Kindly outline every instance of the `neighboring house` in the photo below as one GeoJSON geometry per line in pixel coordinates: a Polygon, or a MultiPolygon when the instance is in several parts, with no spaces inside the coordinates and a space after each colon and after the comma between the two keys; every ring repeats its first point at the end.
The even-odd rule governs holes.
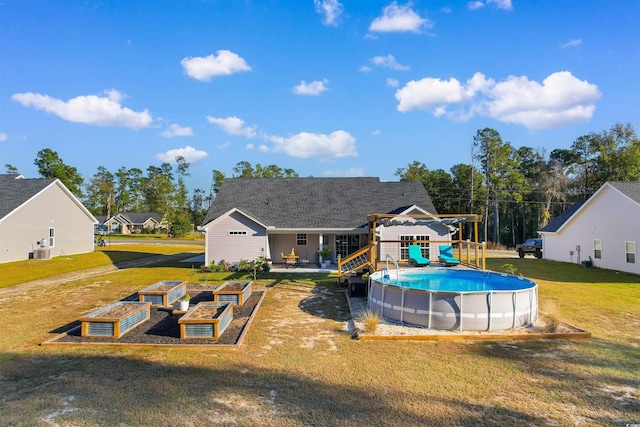
{"type": "Polygon", "coordinates": [[[160,229],[166,229],[167,227],[166,223],[163,223],[163,219],[160,214],[153,212],[130,212],[126,213],[117,213],[104,221],[104,224],[107,228],[109,232],[119,234],[131,234],[136,233],[136,230],[140,230],[140,232],[151,231],[160,231],[160,229]]]}
{"type": "Polygon", "coordinates": [[[94,250],[94,224],[98,223],[95,218],[59,179],[26,179],[21,175],[0,175],[0,262],[23,260],[31,258],[47,258],[51,256],[68,255],[91,252],[94,250]]]}
{"type": "MultiPolygon", "coordinates": [[[[433,204],[423,185],[418,182],[382,182],[377,178],[268,178],[258,179],[232,178],[224,181],[204,221],[202,228],[206,233],[205,262],[252,260],[261,255],[271,259],[276,263],[283,263],[282,253],[289,254],[292,249],[304,260],[315,264],[320,249],[327,246],[332,250],[332,261],[336,262],[337,256],[343,258],[368,244],[368,230],[367,216],[375,213],[405,215],[413,213],[426,214],[436,214],[433,204]]],[[[407,247],[413,240],[446,240],[450,238],[450,228],[441,223],[435,222],[426,225],[395,225],[377,228],[381,240],[403,240],[408,243],[388,243],[380,246],[379,257],[384,260],[387,252],[397,259],[407,259],[407,247]]],[[[429,244],[423,244],[423,255],[435,257],[438,253],[429,253],[429,244]]]]}
{"type": "Polygon", "coordinates": [[[638,245],[640,245],[640,182],[607,182],[587,200],[575,204],[539,231],[543,241],[543,258],[551,260],[580,263],[584,261],[592,261],[594,266],[609,269],[640,274],[640,260],[638,260],[638,245]]]}

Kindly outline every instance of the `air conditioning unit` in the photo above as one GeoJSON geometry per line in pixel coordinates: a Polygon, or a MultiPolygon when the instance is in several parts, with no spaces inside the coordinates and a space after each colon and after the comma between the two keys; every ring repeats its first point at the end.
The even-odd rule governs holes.
{"type": "Polygon", "coordinates": [[[50,259],[50,249],[46,248],[39,248],[34,251],[34,259],[39,260],[46,260],[50,259]]]}

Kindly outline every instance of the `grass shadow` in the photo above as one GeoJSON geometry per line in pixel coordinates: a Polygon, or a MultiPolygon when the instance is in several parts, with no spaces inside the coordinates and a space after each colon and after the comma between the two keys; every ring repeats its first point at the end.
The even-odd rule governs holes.
{"type": "Polygon", "coordinates": [[[442,397],[425,389],[417,395],[405,392],[342,384],[266,368],[257,370],[249,365],[230,363],[217,367],[167,365],[121,355],[50,355],[32,356],[0,354],[0,360],[7,359],[0,375],[0,388],[4,389],[0,415],[0,425],[38,425],[46,420],[57,425],[167,425],[168,421],[173,425],[257,425],[290,426],[304,425],[327,426],[369,425],[384,426],[411,425],[476,425],[490,423],[497,425],[541,425],[546,421],[535,415],[507,408],[497,404],[473,403],[442,397]],[[434,410],[424,411],[397,403],[406,401],[421,401],[434,410]]]}

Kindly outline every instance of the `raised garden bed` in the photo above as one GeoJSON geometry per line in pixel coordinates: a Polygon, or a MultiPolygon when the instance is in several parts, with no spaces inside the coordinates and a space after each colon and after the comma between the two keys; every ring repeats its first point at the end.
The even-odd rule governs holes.
{"type": "Polygon", "coordinates": [[[241,307],[251,294],[252,290],[252,282],[240,282],[229,281],[225,282],[213,292],[215,302],[230,302],[237,306],[241,307]]]}
{"type": "Polygon", "coordinates": [[[159,306],[167,307],[176,302],[186,294],[186,283],[178,281],[160,281],[138,292],[140,302],[151,302],[153,307],[161,307],[159,306]]]}
{"type": "MultiPolygon", "coordinates": [[[[117,340],[112,337],[95,337],[91,338],[81,336],[80,325],[78,321],[62,326],[54,331],[57,335],[41,344],[45,346],[64,345],[106,345],[144,347],[158,347],[169,346],[173,347],[226,346],[235,346],[241,343],[248,326],[252,318],[264,297],[265,291],[261,289],[253,292],[243,307],[233,307],[233,318],[231,322],[217,340],[180,340],[179,317],[172,315],[172,308],[150,308],[150,319],[117,340]]],[[[192,296],[191,303],[195,304],[205,301],[211,302],[213,298],[213,287],[198,285],[189,285],[188,292],[192,296]]]]}
{"type": "Polygon", "coordinates": [[[213,339],[217,340],[230,323],[233,317],[232,303],[228,302],[223,303],[217,302],[201,302],[189,309],[186,314],[177,321],[180,326],[180,339],[213,339]]]}
{"type": "Polygon", "coordinates": [[[120,301],[90,313],[80,318],[81,326],[81,336],[90,338],[97,337],[109,337],[118,339],[123,335],[136,327],[150,318],[150,312],[151,302],[120,301]]]}

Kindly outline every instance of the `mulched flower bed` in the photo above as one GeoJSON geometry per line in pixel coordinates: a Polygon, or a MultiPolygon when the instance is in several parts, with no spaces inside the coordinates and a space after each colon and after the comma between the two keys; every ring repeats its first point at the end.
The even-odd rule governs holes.
{"type": "MultiPolygon", "coordinates": [[[[88,338],[80,336],[80,328],[76,327],[70,330],[64,335],[52,342],[57,344],[96,343],[163,345],[171,344],[180,345],[236,345],[242,333],[251,318],[255,309],[261,300],[264,290],[254,290],[243,306],[233,308],[233,319],[218,340],[181,340],[178,320],[181,316],[173,316],[172,311],[178,307],[170,308],[151,308],[149,320],[138,326],[119,339],[98,337],[88,338]]],[[[192,306],[203,301],[213,301],[213,289],[205,290],[200,285],[194,288],[190,286],[188,291],[192,298],[190,302],[192,306]]]]}

